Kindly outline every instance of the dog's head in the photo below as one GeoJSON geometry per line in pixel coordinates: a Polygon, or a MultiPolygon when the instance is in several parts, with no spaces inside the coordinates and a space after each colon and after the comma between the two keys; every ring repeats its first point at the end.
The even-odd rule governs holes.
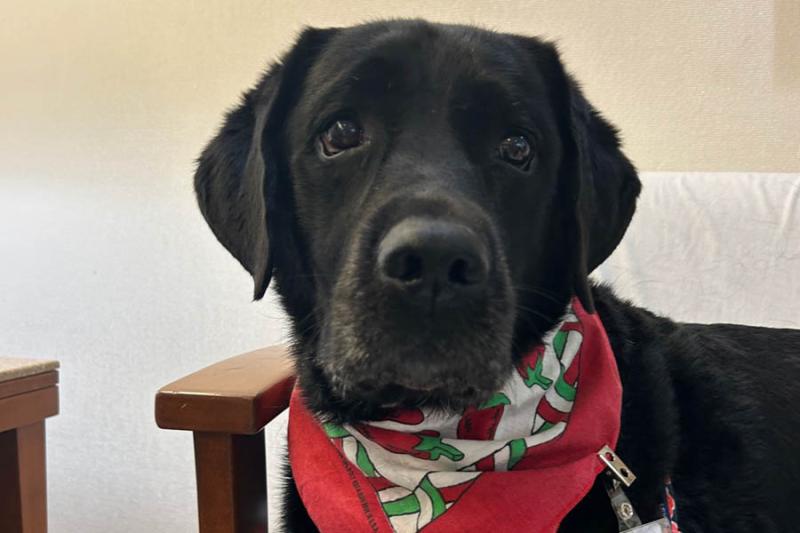
{"type": "Polygon", "coordinates": [[[574,294],[591,310],[593,303],[587,275],[614,250],[629,223],[640,187],[634,168],[620,150],[615,130],[596,113],[564,70],[554,46],[535,39],[458,26],[446,26],[417,21],[391,21],[342,29],[306,30],[289,53],[246,94],[200,157],[195,183],[201,209],[216,236],[254,277],[256,299],[263,295],[272,277],[293,322],[299,378],[312,409],[344,419],[373,417],[394,406],[414,404],[458,410],[495,392],[509,375],[516,357],[556,324],[574,294]]]}

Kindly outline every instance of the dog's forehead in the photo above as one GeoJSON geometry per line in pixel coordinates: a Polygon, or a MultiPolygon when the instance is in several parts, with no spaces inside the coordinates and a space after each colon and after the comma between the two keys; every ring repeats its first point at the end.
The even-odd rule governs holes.
{"type": "Polygon", "coordinates": [[[508,46],[499,35],[473,28],[438,25],[426,23],[396,24],[358,26],[344,29],[333,38],[320,58],[320,65],[327,65],[339,71],[348,71],[358,67],[360,63],[370,63],[380,59],[400,65],[406,62],[420,63],[423,59],[430,66],[440,68],[445,65],[454,65],[463,69],[478,68],[487,58],[489,52],[495,52],[500,57],[502,47],[509,53],[508,46]]]}
{"type": "Polygon", "coordinates": [[[363,25],[340,30],[321,52],[310,72],[307,85],[308,95],[312,100],[330,100],[332,95],[352,93],[375,97],[392,90],[426,90],[435,95],[454,97],[454,88],[495,86],[514,99],[519,99],[519,93],[543,91],[544,85],[530,53],[520,44],[522,38],[470,27],[433,24],[419,21],[395,21],[387,23],[363,25]]]}

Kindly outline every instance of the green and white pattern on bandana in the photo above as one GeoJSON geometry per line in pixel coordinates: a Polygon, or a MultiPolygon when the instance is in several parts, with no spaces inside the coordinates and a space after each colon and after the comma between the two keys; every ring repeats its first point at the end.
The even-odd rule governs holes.
{"type": "Polygon", "coordinates": [[[564,432],[577,392],[578,382],[579,354],[583,339],[582,327],[570,308],[561,325],[545,338],[542,346],[523,359],[501,390],[488,401],[459,415],[448,416],[419,409],[400,422],[396,419],[342,426],[325,424],[325,431],[337,448],[370,480],[395,531],[399,533],[419,531],[457,504],[459,498],[483,472],[510,470],[534,447],[553,440],[564,432]]]}

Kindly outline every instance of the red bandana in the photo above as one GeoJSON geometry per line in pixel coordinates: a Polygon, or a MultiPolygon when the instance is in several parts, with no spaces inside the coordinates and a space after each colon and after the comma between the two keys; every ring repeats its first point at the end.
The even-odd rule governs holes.
{"type": "Polygon", "coordinates": [[[543,344],[524,357],[504,387],[489,400],[458,415],[444,415],[417,409],[403,410],[384,420],[348,425],[321,424],[305,407],[297,388],[291,398],[288,440],[292,472],[301,498],[315,524],[323,533],[499,531],[512,530],[554,533],[565,515],[585,496],[604,467],[596,452],[605,445],[615,448],[620,426],[621,384],[613,354],[599,316],[587,313],[576,298],[559,328],[547,335],[543,344]]]}

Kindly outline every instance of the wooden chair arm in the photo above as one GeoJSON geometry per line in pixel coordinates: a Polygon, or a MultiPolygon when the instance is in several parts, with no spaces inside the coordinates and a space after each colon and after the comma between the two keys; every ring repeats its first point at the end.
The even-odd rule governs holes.
{"type": "Polygon", "coordinates": [[[274,346],[227,359],[189,375],[161,388],[156,395],[155,414],[158,427],[193,431],[196,471],[199,533],[249,533],[267,530],[266,460],[263,427],[287,407],[294,382],[293,368],[286,346],[274,346]]]}
{"type": "Polygon", "coordinates": [[[270,347],[229,358],[184,377],[161,388],[156,395],[155,415],[158,426],[165,429],[175,429],[199,432],[215,432],[246,435],[256,434],[271,420],[288,406],[288,399],[294,383],[293,367],[286,346],[280,345],[270,347]]]}

